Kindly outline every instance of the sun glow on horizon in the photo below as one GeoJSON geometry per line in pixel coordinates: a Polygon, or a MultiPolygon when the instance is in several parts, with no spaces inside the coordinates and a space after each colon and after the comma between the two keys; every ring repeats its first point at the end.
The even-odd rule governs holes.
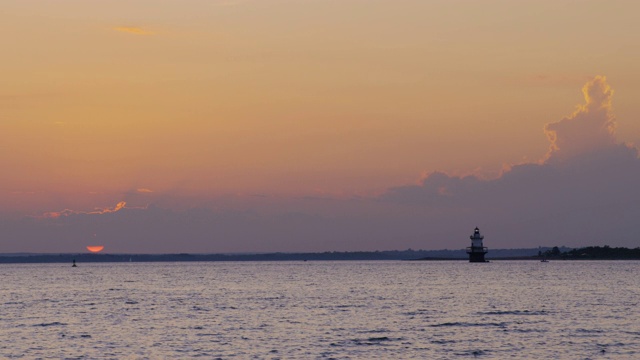
{"type": "Polygon", "coordinates": [[[103,250],[104,248],[104,246],[87,246],[86,249],[92,253],[97,253],[103,250]]]}

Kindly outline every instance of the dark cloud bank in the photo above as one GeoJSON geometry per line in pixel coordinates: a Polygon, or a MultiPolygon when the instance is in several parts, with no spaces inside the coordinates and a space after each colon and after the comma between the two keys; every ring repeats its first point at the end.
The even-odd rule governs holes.
{"type": "Polygon", "coordinates": [[[604,77],[596,77],[583,88],[586,102],[571,115],[544,128],[551,144],[548,154],[538,163],[516,165],[496,179],[483,180],[473,176],[457,177],[438,172],[431,173],[418,185],[397,187],[376,198],[326,199],[260,199],[239,209],[214,210],[204,207],[177,212],[153,205],[145,208],[118,207],[110,211],[86,213],[67,212],[59,216],[23,219],[19,222],[4,220],[5,238],[10,240],[2,252],[19,251],[56,252],[81,251],[87,245],[105,245],[105,251],[147,253],[186,252],[221,252],[320,251],[463,248],[468,245],[468,236],[476,225],[486,234],[486,245],[496,248],[514,248],[561,245],[573,246],[602,245],[635,247],[640,246],[640,232],[636,230],[640,214],[640,162],[636,148],[615,141],[615,120],[611,111],[612,92],[604,77]]]}

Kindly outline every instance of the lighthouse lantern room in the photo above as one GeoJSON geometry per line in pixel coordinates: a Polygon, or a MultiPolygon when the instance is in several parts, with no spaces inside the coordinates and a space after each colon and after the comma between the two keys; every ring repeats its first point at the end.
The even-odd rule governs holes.
{"type": "Polygon", "coordinates": [[[471,247],[467,247],[466,251],[469,255],[469,262],[485,262],[485,255],[488,251],[487,247],[483,247],[483,240],[484,236],[480,234],[478,227],[475,227],[474,234],[470,236],[472,242],[471,247]]]}

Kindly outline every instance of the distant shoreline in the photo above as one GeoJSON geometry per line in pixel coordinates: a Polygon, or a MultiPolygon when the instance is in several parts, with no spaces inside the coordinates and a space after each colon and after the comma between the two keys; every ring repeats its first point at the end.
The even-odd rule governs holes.
{"type": "MultiPolygon", "coordinates": [[[[173,254],[116,254],[72,253],[50,254],[0,254],[0,263],[70,263],[74,260],[80,263],[111,262],[157,262],[230,261],[320,261],[329,260],[333,261],[368,260],[419,260],[428,258],[446,260],[468,260],[465,250],[409,250],[381,251],[352,251],[340,252],[286,253],[282,252],[266,253],[228,254],[191,254],[187,253],[173,254]]],[[[536,249],[512,249],[496,250],[493,252],[507,256],[529,256],[535,254],[540,250],[536,249]]]]}
{"type": "MultiPolygon", "coordinates": [[[[413,250],[409,249],[402,251],[364,251],[342,252],[290,253],[277,252],[273,253],[250,254],[121,254],[64,253],[60,254],[0,254],[0,264],[23,263],[72,263],[74,260],[79,263],[144,262],[186,262],[275,261],[333,261],[376,260],[437,261],[450,261],[455,260],[468,261],[468,257],[464,250],[413,250]]],[[[555,261],[562,260],[640,260],[640,249],[612,248],[606,247],[589,247],[577,249],[561,248],[499,249],[489,250],[494,256],[487,256],[487,260],[492,261],[510,260],[537,261],[544,259],[555,261]]]]}

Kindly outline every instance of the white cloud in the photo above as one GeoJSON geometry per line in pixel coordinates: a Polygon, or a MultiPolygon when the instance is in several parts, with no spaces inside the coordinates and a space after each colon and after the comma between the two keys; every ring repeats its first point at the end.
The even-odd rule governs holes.
{"type": "Polygon", "coordinates": [[[596,76],[593,80],[589,81],[582,89],[585,99],[585,104],[578,106],[573,114],[557,122],[545,125],[545,131],[551,142],[551,146],[547,161],[560,161],[584,154],[610,147],[615,145],[615,119],[611,111],[611,103],[613,92],[603,76],[596,76]]]}

